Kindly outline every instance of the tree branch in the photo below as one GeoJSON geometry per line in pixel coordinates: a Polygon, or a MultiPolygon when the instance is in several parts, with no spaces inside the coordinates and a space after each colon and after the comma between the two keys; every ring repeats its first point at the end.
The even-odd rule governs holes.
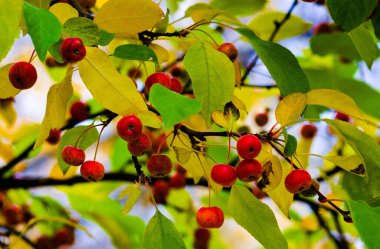
{"type": "Polygon", "coordinates": [[[25,242],[33,248],[38,249],[37,245],[33,242],[27,237],[22,233],[16,230],[11,227],[3,225],[0,225],[0,227],[6,229],[8,231],[8,235],[6,236],[10,236],[10,234],[13,234],[18,237],[25,241],[25,242]]]}

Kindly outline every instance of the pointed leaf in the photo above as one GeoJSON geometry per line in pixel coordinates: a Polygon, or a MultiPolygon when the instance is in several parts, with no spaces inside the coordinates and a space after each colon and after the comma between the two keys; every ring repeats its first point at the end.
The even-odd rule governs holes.
{"type": "Polygon", "coordinates": [[[130,212],[136,203],[140,196],[141,192],[141,191],[139,188],[139,184],[134,184],[132,185],[128,185],[120,194],[118,198],[121,199],[125,199],[123,198],[128,197],[126,201],[122,210],[123,213],[126,214],[130,212]]]}
{"type": "Polygon", "coordinates": [[[120,115],[135,114],[148,109],[141,95],[137,90],[135,85],[131,79],[117,72],[109,60],[108,56],[103,51],[98,48],[88,47],[86,57],[81,61],[78,64],[79,71],[82,79],[94,98],[106,108],[120,115]]]}
{"type": "Polygon", "coordinates": [[[0,99],[5,99],[16,96],[20,91],[19,89],[14,88],[12,84],[9,79],[9,70],[13,64],[8,64],[0,68],[0,89],[1,87],[0,95],[0,99]]]}
{"type": "Polygon", "coordinates": [[[65,3],[56,3],[49,8],[49,11],[53,13],[58,19],[62,25],[68,20],[71,18],[78,17],[78,11],[69,4],[65,3]]]}
{"type": "Polygon", "coordinates": [[[277,156],[271,155],[271,156],[268,162],[266,162],[263,166],[263,171],[261,180],[257,183],[264,192],[268,192],[273,190],[276,189],[279,185],[281,181],[283,173],[282,172],[282,166],[281,162],[277,156]]]}
{"type": "Polygon", "coordinates": [[[301,93],[294,93],[287,96],[280,101],[276,108],[275,113],[276,118],[277,122],[284,126],[298,120],[305,108],[307,103],[307,97],[305,94],[301,93]]]}
{"type": "Polygon", "coordinates": [[[265,204],[259,200],[247,189],[245,187],[234,185],[232,188],[228,204],[228,208],[231,215],[239,225],[240,225],[244,228],[267,249],[287,249],[288,245],[286,240],[279,229],[278,224],[272,210],[265,204]]]}
{"type": "Polygon", "coordinates": [[[285,156],[289,157],[293,155],[296,151],[297,147],[297,139],[293,136],[289,134],[286,140],[285,149],[284,147],[284,152],[285,156]]]}
{"type": "Polygon", "coordinates": [[[150,61],[154,62],[154,63],[158,64],[158,60],[156,55],[152,49],[148,47],[143,45],[131,44],[126,44],[116,47],[116,48],[113,55],[118,58],[133,60],[150,61]]]}
{"type": "Polygon", "coordinates": [[[365,169],[362,158],[356,155],[353,155],[349,156],[327,156],[323,158],[335,164],[341,168],[347,171],[360,176],[365,176],[365,169]]]}
{"type": "Polygon", "coordinates": [[[98,45],[99,35],[100,37],[100,32],[99,28],[95,25],[93,21],[87,18],[83,17],[73,17],[75,18],[71,18],[64,23],[63,28],[63,34],[64,34],[68,37],[76,37],[82,39],[83,43],[85,46],[89,46],[98,45]]]}

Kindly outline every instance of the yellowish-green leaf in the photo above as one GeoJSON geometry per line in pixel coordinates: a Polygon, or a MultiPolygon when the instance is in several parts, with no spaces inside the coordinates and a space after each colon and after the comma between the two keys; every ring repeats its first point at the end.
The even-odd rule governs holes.
{"type": "Polygon", "coordinates": [[[70,5],[66,3],[57,3],[50,7],[49,11],[53,13],[58,19],[62,25],[69,19],[74,17],[78,17],[78,11],[70,5]]]}
{"type": "Polygon", "coordinates": [[[72,74],[73,68],[69,65],[66,76],[61,83],[51,86],[48,93],[47,100],[45,115],[41,125],[41,128],[35,144],[33,148],[38,148],[44,141],[48,136],[51,129],[57,128],[61,128],[65,123],[65,118],[68,102],[73,95],[72,78],[72,74]]]}
{"type": "MultiPolygon", "coordinates": [[[[255,33],[263,40],[268,40],[273,32],[273,30],[275,27],[275,21],[279,21],[283,19],[286,13],[278,11],[270,10],[261,12],[253,18],[248,25],[248,26],[252,28],[255,33]]],[[[304,20],[296,16],[292,15],[282,27],[276,35],[274,41],[277,41],[291,37],[303,34],[309,30],[312,26],[312,24],[304,21],[304,20]]]]}
{"type": "Polygon", "coordinates": [[[285,184],[285,178],[292,170],[291,164],[285,163],[283,164],[282,165],[282,178],[279,185],[274,189],[272,191],[266,192],[273,201],[279,207],[283,214],[287,217],[289,217],[289,209],[293,201],[293,194],[292,194],[286,189],[285,184]]]}
{"type": "MultiPolygon", "coordinates": [[[[13,87],[13,86],[9,80],[9,71],[10,67],[14,64],[8,64],[0,68],[0,90],[1,88],[0,95],[0,99],[4,99],[12,97],[16,95],[21,91],[17,89],[13,87]]],[[[0,43],[1,45],[1,40],[0,43]]]]}
{"type": "Polygon", "coordinates": [[[121,115],[134,114],[138,114],[139,112],[148,110],[144,101],[144,100],[131,79],[119,73],[113,66],[109,60],[108,56],[104,52],[98,48],[92,47],[88,47],[86,57],[78,63],[79,72],[83,81],[93,96],[95,100],[102,104],[107,109],[121,115]]]}
{"type": "Polygon", "coordinates": [[[329,161],[335,164],[341,168],[347,171],[356,175],[364,177],[365,175],[366,170],[362,158],[357,155],[352,155],[348,156],[329,156],[323,157],[324,159],[329,161]]]}
{"type": "Polygon", "coordinates": [[[160,129],[162,126],[162,119],[155,113],[148,110],[140,112],[137,115],[138,117],[144,125],[145,126],[151,127],[153,128],[160,129]]]}
{"type": "Polygon", "coordinates": [[[277,107],[275,111],[275,114],[277,122],[284,126],[293,122],[297,121],[297,120],[305,109],[307,102],[307,96],[303,93],[294,93],[287,96],[281,100],[277,107]]]}
{"type": "Polygon", "coordinates": [[[265,143],[262,143],[262,147],[260,152],[258,156],[255,159],[261,163],[261,165],[263,165],[271,159],[273,155],[272,151],[272,147],[267,142],[263,142],[265,143]]]}
{"type": "Polygon", "coordinates": [[[213,122],[214,122],[219,126],[225,128],[229,130],[232,130],[231,125],[230,119],[226,118],[223,112],[221,111],[216,111],[212,113],[212,118],[213,122]]]}
{"type": "Polygon", "coordinates": [[[182,164],[183,164],[187,163],[190,159],[190,158],[192,151],[187,149],[174,146],[172,146],[173,149],[175,153],[177,161],[182,164]]]}
{"type": "Polygon", "coordinates": [[[102,29],[110,33],[121,33],[136,34],[145,30],[152,28],[164,16],[163,12],[157,4],[150,0],[110,0],[104,4],[97,13],[95,17],[94,22],[102,29]]]}
{"type": "Polygon", "coordinates": [[[16,111],[15,110],[14,105],[12,100],[0,100],[0,115],[4,120],[6,123],[8,127],[12,127],[16,121],[17,115],[16,111]]]}
{"type": "Polygon", "coordinates": [[[156,55],[159,62],[160,63],[162,63],[168,61],[170,57],[169,52],[162,46],[157,44],[151,43],[150,45],[149,43],[149,48],[151,48],[153,50],[156,55]]]}
{"type": "Polygon", "coordinates": [[[121,192],[118,198],[121,199],[125,199],[123,198],[128,197],[122,210],[123,213],[126,214],[130,212],[136,203],[141,193],[141,189],[140,191],[139,186],[141,184],[132,184],[134,185],[129,185],[124,189],[121,192]]]}
{"type": "Polygon", "coordinates": [[[307,104],[312,105],[319,105],[334,109],[338,111],[346,114],[352,117],[357,118],[363,120],[364,118],[360,110],[357,106],[354,100],[349,96],[339,91],[331,89],[315,89],[307,93],[307,104]]]}
{"type": "Polygon", "coordinates": [[[278,157],[273,155],[272,155],[269,161],[263,165],[263,171],[262,178],[259,183],[263,188],[262,189],[263,191],[268,192],[273,190],[277,188],[277,187],[280,183],[281,182],[283,173],[282,172],[282,166],[280,161],[278,157]]]}

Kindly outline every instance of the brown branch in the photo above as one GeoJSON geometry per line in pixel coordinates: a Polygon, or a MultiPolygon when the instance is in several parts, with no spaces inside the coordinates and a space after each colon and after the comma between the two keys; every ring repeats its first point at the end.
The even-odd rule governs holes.
{"type": "Polygon", "coordinates": [[[9,236],[11,235],[9,234],[13,234],[18,237],[25,241],[27,244],[33,248],[38,249],[37,245],[33,242],[27,237],[22,233],[16,230],[11,227],[3,225],[0,225],[0,227],[5,229],[9,232],[8,233],[4,235],[9,236]]]}

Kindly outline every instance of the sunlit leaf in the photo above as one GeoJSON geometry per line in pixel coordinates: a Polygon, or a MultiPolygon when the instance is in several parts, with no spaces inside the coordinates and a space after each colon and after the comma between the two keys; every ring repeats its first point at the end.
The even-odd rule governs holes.
{"type": "Polygon", "coordinates": [[[126,201],[122,210],[123,213],[126,214],[130,212],[136,203],[140,196],[141,192],[141,191],[139,188],[139,184],[132,184],[130,185],[129,185],[121,191],[118,198],[121,199],[128,197],[126,201]]]}
{"type": "Polygon", "coordinates": [[[168,61],[170,56],[168,50],[166,49],[162,46],[157,44],[152,43],[147,46],[152,49],[156,55],[159,62],[160,63],[162,63],[168,61]]]}
{"type": "Polygon", "coordinates": [[[12,100],[1,100],[0,98],[0,116],[6,123],[8,127],[12,127],[15,123],[16,122],[17,114],[12,100]]]}
{"type": "Polygon", "coordinates": [[[148,111],[143,111],[137,114],[138,117],[144,125],[145,126],[146,126],[158,129],[162,128],[162,118],[155,113],[151,111],[147,110],[148,111]]]}
{"type": "Polygon", "coordinates": [[[152,49],[148,47],[143,45],[130,44],[126,44],[116,47],[116,48],[113,54],[115,57],[124,59],[133,60],[150,61],[155,63],[158,64],[158,60],[156,55],[152,49]]]}
{"type": "Polygon", "coordinates": [[[285,125],[289,124],[298,120],[305,108],[307,103],[307,95],[306,95],[302,93],[294,93],[287,96],[280,101],[276,108],[275,113],[276,118],[277,122],[284,126],[285,125]]]}
{"type": "Polygon", "coordinates": [[[69,19],[64,23],[63,28],[63,33],[68,37],[74,37],[82,39],[83,43],[85,46],[89,46],[98,45],[98,43],[100,32],[99,28],[93,23],[90,19],[82,17],[75,17],[69,19]]]}
{"type": "Polygon", "coordinates": [[[78,16],[78,11],[69,4],[65,3],[57,3],[55,4],[49,8],[49,11],[53,13],[58,19],[62,25],[69,19],[78,16]]]}
{"type": "Polygon", "coordinates": [[[246,0],[226,1],[214,0],[212,1],[211,2],[211,6],[215,8],[223,10],[233,15],[251,15],[256,12],[260,10],[265,6],[266,0],[246,0]]]}
{"type": "Polygon", "coordinates": [[[258,183],[258,184],[264,192],[268,192],[273,190],[277,188],[281,181],[283,173],[282,172],[282,166],[280,161],[278,157],[273,155],[272,155],[268,162],[266,162],[263,166],[262,164],[263,169],[262,178],[258,183]]]}
{"type": "Polygon", "coordinates": [[[365,176],[365,168],[363,164],[363,159],[356,155],[353,155],[349,156],[329,156],[323,157],[324,159],[329,161],[335,164],[341,168],[347,171],[360,176],[365,176]]]}
{"type": "Polygon", "coordinates": [[[8,64],[0,68],[0,89],[1,87],[0,95],[0,99],[4,99],[12,97],[18,94],[21,91],[18,89],[14,88],[12,84],[9,79],[9,70],[13,64],[8,64]]]}

